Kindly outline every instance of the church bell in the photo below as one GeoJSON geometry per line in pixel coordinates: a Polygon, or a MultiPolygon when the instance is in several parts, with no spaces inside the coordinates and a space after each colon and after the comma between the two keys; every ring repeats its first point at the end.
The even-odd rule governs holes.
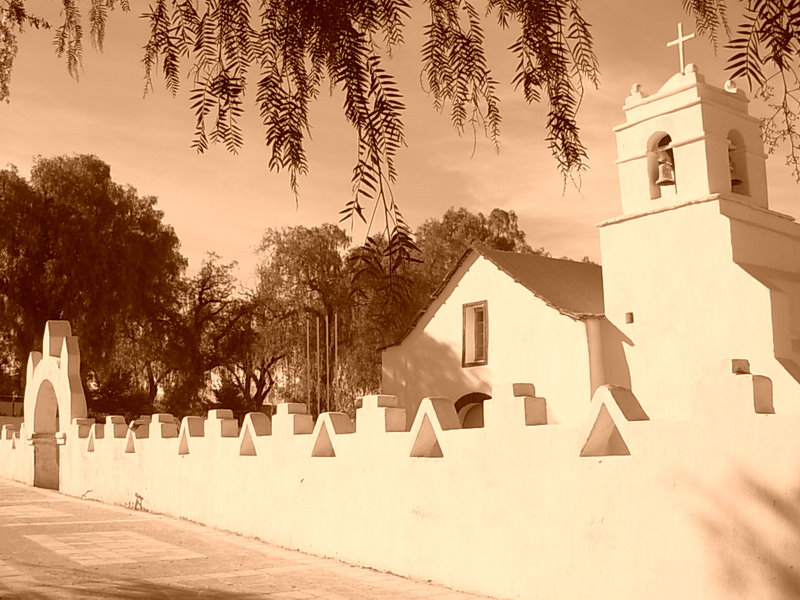
{"type": "Polygon", "coordinates": [[[668,164],[664,163],[665,164],[659,164],[658,169],[658,177],[655,183],[659,186],[667,186],[675,184],[674,175],[671,169],[668,164]]]}
{"type": "Polygon", "coordinates": [[[737,171],[734,163],[732,159],[729,154],[729,166],[731,187],[733,187],[742,184],[742,179],[737,175],[737,171]]]}
{"type": "Polygon", "coordinates": [[[664,186],[669,185],[675,185],[675,162],[672,156],[672,150],[666,145],[670,140],[667,135],[661,142],[656,150],[656,160],[658,163],[658,177],[656,177],[656,185],[664,186]]]}
{"type": "Polygon", "coordinates": [[[674,165],[668,152],[661,150],[658,153],[658,175],[655,183],[659,186],[667,186],[675,184],[674,169],[674,165]]]}

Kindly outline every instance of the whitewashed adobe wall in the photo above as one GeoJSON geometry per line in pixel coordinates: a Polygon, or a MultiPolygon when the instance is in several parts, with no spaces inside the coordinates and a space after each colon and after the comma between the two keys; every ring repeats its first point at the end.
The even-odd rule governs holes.
{"type": "Polygon", "coordinates": [[[720,357],[749,359],[753,373],[769,376],[775,388],[776,410],[800,413],[799,362],[800,290],[790,267],[791,257],[800,255],[800,225],[723,195],[681,207],[610,223],[600,229],[603,252],[608,259],[603,273],[606,286],[606,314],[632,342],[624,345],[629,370],[634,373],[633,390],[652,418],[687,418],[692,412],[692,397],[684,393],[666,393],[677,379],[697,380],[720,357]],[[625,324],[625,312],[633,313],[633,323],[625,324]],[[659,285],[650,284],[655,275],[659,285]]]}
{"type": "MultiPolygon", "coordinates": [[[[700,380],[676,379],[669,392],[693,397],[692,418],[681,421],[651,421],[628,391],[606,386],[596,392],[583,423],[577,426],[543,424],[544,404],[529,385],[495,387],[485,406],[485,428],[461,430],[450,401],[425,399],[410,431],[404,431],[405,416],[391,396],[366,397],[354,424],[343,414],[324,414],[314,424],[302,405],[283,404],[273,419],[260,414],[248,415],[241,430],[227,411],[212,411],[207,419],[188,417],[179,424],[167,414],[128,424],[113,416],[98,425],[77,417],[54,435],[60,452],[60,487],[63,492],[121,504],[141,502],[142,508],[192,519],[287,546],[502,598],[574,600],[592,598],[673,600],[677,598],[747,599],[792,597],[800,585],[800,500],[796,478],[800,468],[799,417],[768,413],[771,400],[764,378],[747,374],[745,364],[721,361],[700,380]]],[[[32,482],[34,443],[26,424],[21,433],[4,426],[0,442],[0,475],[32,482]]],[[[53,402],[53,396],[33,390],[35,403],[53,402]]]]}
{"type": "Polygon", "coordinates": [[[407,410],[407,419],[410,424],[422,399],[429,396],[447,397],[454,403],[465,394],[480,392],[491,395],[492,382],[535,381],[537,392],[548,400],[548,423],[574,422],[583,416],[591,396],[586,326],[584,322],[571,319],[549,306],[483,256],[473,253],[459,268],[425,313],[423,319],[399,345],[385,349],[382,356],[383,374],[381,390],[385,393],[396,395],[407,410]],[[463,304],[487,300],[488,324],[488,364],[462,368],[462,332],[463,304]]]}

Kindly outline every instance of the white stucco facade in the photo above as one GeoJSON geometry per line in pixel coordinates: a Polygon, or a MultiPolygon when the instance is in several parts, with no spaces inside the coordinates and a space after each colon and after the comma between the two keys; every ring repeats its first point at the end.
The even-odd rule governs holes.
{"type": "Polygon", "coordinates": [[[448,398],[454,404],[467,394],[478,392],[491,395],[492,386],[500,383],[523,382],[534,383],[536,395],[547,399],[547,413],[550,424],[575,422],[584,416],[592,394],[587,330],[585,321],[565,315],[513,279],[490,260],[473,250],[461,264],[408,335],[397,345],[383,350],[382,392],[397,396],[407,410],[409,426],[422,399],[433,396],[448,398]],[[461,366],[464,337],[463,306],[486,300],[488,313],[488,362],[480,366],[461,366]]]}
{"type": "Polygon", "coordinates": [[[721,358],[748,360],[753,373],[768,376],[775,390],[775,411],[800,413],[800,285],[800,226],[790,217],[769,210],[762,148],[757,121],[748,115],[745,95],[729,83],[722,89],[707,85],[692,64],[685,73],[674,76],[655,94],[645,97],[636,89],[626,101],[626,122],[615,129],[618,142],[623,215],[600,225],[606,317],[623,335],[624,365],[632,374],[631,388],[651,418],[689,418],[692,401],[680,386],[704,379],[713,363],[721,358]],[[676,184],[653,193],[653,172],[648,170],[648,146],[655,137],[668,135],[674,150],[676,184]],[[735,172],[742,183],[730,184],[735,172]]]}

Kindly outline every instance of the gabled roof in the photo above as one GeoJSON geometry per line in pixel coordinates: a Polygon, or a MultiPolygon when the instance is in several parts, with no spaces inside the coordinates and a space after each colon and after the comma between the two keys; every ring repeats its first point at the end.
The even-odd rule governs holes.
{"type": "Polygon", "coordinates": [[[600,265],[566,259],[557,259],[535,254],[524,254],[494,250],[479,245],[469,249],[462,255],[400,338],[388,347],[400,344],[416,326],[462,265],[472,253],[477,253],[491,262],[515,281],[523,286],[548,305],[563,314],[576,320],[581,320],[592,317],[602,316],[604,312],[602,269],[600,265]]]}
{"type": "Polygon", "coordinates": [[[604,312],[602,269],[600,265],[566,259],[558,259],[532,254],[521,254],[476,247],[476,251],[496,265],[501,270],[556,310],[575,319],[583,319],[594,316],[602,316],[604,312]]]}

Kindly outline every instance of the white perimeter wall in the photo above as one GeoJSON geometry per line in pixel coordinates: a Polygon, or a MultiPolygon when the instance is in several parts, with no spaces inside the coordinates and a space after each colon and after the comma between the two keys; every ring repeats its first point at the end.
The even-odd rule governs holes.
{"type": "MultiPolygon", "coordinates": [[[[324,414],[312,433],[296,435],[291,430],[309,430],[308,415],[288,414],[299,406],[287,404],[272,421],[270,435],[258,435],[250,420],[241,432],[217,412],[190,438],[187,419],[180,430],[163,415],[137,429],[150,437],[138,438],[123,424],[104,426],[72,425],[61,448],[61,491],[120,504],[133,504],[138,493],[144,509],[184,517],[286,546],[502,598],[554,600],[588,599],[671,600],[678,598],[793,598],[800,587],[800,416],[754,414],[754,377],[731,374],[727,360],[708,372],[705,382],[676,381],[675,386],[695,397],[691,420],[627,422],[604,387],[599,390],[582,426],[526,425],[523,404],[535,405],[537,401],[513,397],[509,388],[495,389],[486,406],[486,428],[461,430],[449,402],[426,400],[410,432],[384,432],[398,417],[389,397],[368,397],[357,418],[358,432],[351,433],[345,418],[324,414]],[[579,456],[603,401],[631,452],[630,456],[579,456]],[[439,443],[441,458],[411,457],[439,443]]],[[[31,447],[6,428],[0,444],[0,475],[30,481],[31,447]]]]}

